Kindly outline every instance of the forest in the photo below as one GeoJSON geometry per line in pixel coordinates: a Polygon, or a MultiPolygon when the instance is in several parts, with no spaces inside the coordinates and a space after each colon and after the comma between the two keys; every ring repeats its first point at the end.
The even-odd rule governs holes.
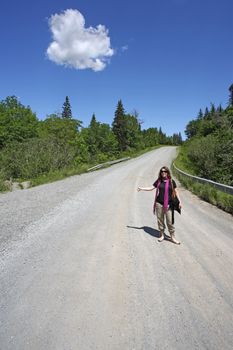
{"type": "Polygon", "coordinates": [[[185,132],[187,139],[183,143],[181,133],[175,133],[171,136],[167,136],[159,126],[151,127],[147,129],[142,128],[143,123],[140,119],[137,111],[127,114],[121,99],[117,102],[111,125],[98,121],[94,113],[91,117],[89,125],[83,128],[82,121],[73,117],[69,97],[66,96],[60,112],[46,116],[44,120],[39,120],[29,106],[23,106],[15,96],[9,96],[0,102],[0,189],[4,190],[4,182],[9,179],[18,181],[33,180],[44,177],[46,183],[48,176],[54,179],[53,174],[64,174],[60,177],[82,172],[89,167],[97,164],[146,151],[160,145],[170,145],[181,146],[177,164],[182,169],[191,174],[228,185],[233,186],[233,83],[229,89],[229,101],[225,110],[220,104],[217,108],[213,103],[204,110],[200,109],[198,115],[186,125],[185,132]]]}
{"type": "Polygon", "coordinates": [[[110,160],[118,159],[123,156],[129,156],[135,152],[150,149],[159,145],[180,145],[182,141],[181,133],[175,133],[171,136],[167,136],[160,127],[153,127],[146,129],[142,129],[142,123],[136,111],[130,114],[125,111],[122,100],[118,101],[111,125],[98,121],[94,113],[91,117],[89,127],[82,127],[83,122],[72,115],[72,110],[68,95],[66,96],[60,112],[46,116],[44,120],[39,120],[29,106],[23,106],[15,96],[9,96],[0,102],[0,183],[2,188],[5,181],[10,179],[21,181],[34,179],[50,174],[62,172],[68,174],[78,173],[85,165],[90,166],[110,160]]]}

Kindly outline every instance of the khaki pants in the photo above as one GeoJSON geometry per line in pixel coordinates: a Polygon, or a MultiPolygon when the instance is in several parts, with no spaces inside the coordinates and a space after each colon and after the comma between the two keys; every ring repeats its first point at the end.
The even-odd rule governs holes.
{"type": "Polygon", "coordinates": [[[166,227],[164,222],[165,216],[166,218],[166,222],[168,230],[171,236],[174,237],[175,235],[175,229],[173,224],[172,223],[172,210],[170,209],[167,210],[165,214],[163,208],[163,207],[160,203],[156,202],[156,211],[158,226],[160,232],[164,234],[164,231],[166,227]]]}

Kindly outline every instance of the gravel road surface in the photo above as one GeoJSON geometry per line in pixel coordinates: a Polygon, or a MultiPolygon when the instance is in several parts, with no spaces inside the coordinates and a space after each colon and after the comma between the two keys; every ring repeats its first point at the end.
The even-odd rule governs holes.
{"type": "Polygon", "coordinates": [[[182,216],[175,214],[176,237],[182,242],[179,247],[168,240],[159,243],[156,219],[152,212],[154,192],[137,192],[137,186],[150,186],[154,181],[160,167],[171,164],[177,150],[172,147],[164,147],[123,163],[101,170],[30,189],[0,195],[0,350],[142,350],[233,349],[233,217],[202,201],[181,187],[180,194],[183,204],[182,216]]]}

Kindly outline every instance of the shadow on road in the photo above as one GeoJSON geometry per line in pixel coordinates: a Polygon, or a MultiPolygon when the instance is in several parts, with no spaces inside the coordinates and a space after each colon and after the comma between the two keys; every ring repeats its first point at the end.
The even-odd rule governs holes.
{"type": "MultiPolygon", "coordinates": [[[[125,227],[139,230],[145,230],[143,231],[150,235],[154,237],[159,238],[160,236],[160,232],[157,230],[153,228],[146,226],[139,227],[131,226],[128,225],[125,227]]],[[[169,243],[175,244],[171,239],[171,237],[165,234],[164,233],[164,238],[163,242],[166,241],[171,242],[169,243]]]]}
{"type": "Polygon", "coordinates": [[[129,226],[127,224],[127,228],[131,228],[141,230],[145,230],[143,231],[150,235],[154,237],[159,238],[160,236],[160,232],[157,230],[153,228],[146,226],[139,227],[129,226]]]}

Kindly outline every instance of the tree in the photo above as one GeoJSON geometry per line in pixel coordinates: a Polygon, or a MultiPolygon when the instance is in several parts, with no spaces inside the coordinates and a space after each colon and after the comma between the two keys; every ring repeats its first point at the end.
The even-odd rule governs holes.
{"type": "Polygon", "coordinates": [[[229,106],[233,106],[233,84],[231,84],[231,86],[229,88],[230,93],[229,100],[229,106]]]}
{"type": "Polygon", "coordinates": [[[160,126],[158,133],[158,138],[159,144],[166,144],[167,140],[166,134],[163,132],[161,127],[160,126]]]}
{"type": "Polygon", "coordinates": [[[158,136],[158,132],[157,128],[149,128],[145,130],[142,130],[142,135],[143,143],[145,148],[148,147],[152,147],[158,144],[159,143],[158,136]]]}
{"type": "Polygon", "coordinates": [[[211,104],[211,107],[210,112],[212,116],[215,114],[216,110],[215,106],[212,102],[211,104]]]}
{"type": "Polygon", "coordinates": [[[118,142],[118,146],[120,151],[125,151],[127,148],[127,129],[126,124],[125,111],[121,100],[119,100],[117,106],[117,108],[115,112],[115,116],[112,125],[112,130],[115,135],[118,142]]]}
{"type": "Polygon", "coordinates": [[[86,145],[89,156],[89,160],[93,162],[97,161],[101,162],[107,160],[113,156],[117,153],[117,146],[118,146],[116,138],[113,132],[108,124],[97,122],[95,115],[93,113],[91,121],[88,127],[82,129],[81,133],[84,141],[86,145]]]}
{"type": "Polygon", "coordinates": [[[88,148],[88,150],[93,160],[94,159],[97,157],[99,145],[99,128],[100,124],[96,119],[95,114],[93,114],[91,120],[89,127],[87,128],[86,137],[87,144],[88,148]]]}
{"type": "Polygon", "coordinates": [[[200,109],[198,115],[197,119],[201,119],[199,120],[203,119],[203,114],[202,109],[200,109]]]}
{"type": "Polygon", "coordinates": [[[205,109],[204,118],[208,118],[209,114],[209,111],[207,107],[205,109]]]}
{"type": "MultiPolygon", "coordinates": [[[[232,186],[233,184],[233,110],[233,106],[228,106],[224,111],[221,105],[216,109],[212,103],[210,111],[206,108],[205,114],[203,119],[191,120],[186,127],[186,134],[189,140],[185,143],[186,145],[187,161],[191,163],[196,175],[203,177],[232,186]]],[[[228,91],[233,92],[233,83],[228,91]]]]}
{"type": "Polygon", "coordinates": [[[141,135],[140,124],[138,118],[138,114],[134,115],[127,114],[126,116],[125,114],[126,126],[126,140],[127,148],[136,149],[140,149],[142,146],[142,140],[141,135]]]}
{"type": "Polygon", "coordinates": [[[67,95],[64,103],[63,106],[62,114],[62,118],[67,119],[72,119],[72,113],[70,104],[68,96],[67,95]]]}
{"type": "Polygon", "coordinates": [[[193,137],[193,136],[197,135],[198,131],[199,122],[198,121],[200,120],[191,120],[187,125],[185,131],[185,133],[188,139],[193,137]]]}
{"type": "Polygon", "coordinates": [[[180,131],[178,134],[176,133],[173,134],[172,139],[172,144],[174,145],[178,145],[182,144],[182,137],[180,131]]]}
{"type": "Polygon", "coordinates": [[[96,119],[95,114],[93,113],[91,121],[89,127],[95,130],[98,124],[99,124],[96,119]]]}
{"type": "Polygon", "coordinates": [[[19,102],[16,96],[9,96],[4,100],[0,102],[0,148],[4,147],[11,142],[16,141],[21,142],[38,136],[38,128],[39,122],[36,116],[32,111],[29,106],[25,107],[19,102]]]}
{"type": "Polygon", "coordinates": [[[43,121],[40,122],[39,132],[39,136],[42,138],[47,138],[52,136],[56,138],[61,143],[65,143],[74,144],[75,142],[78,131],[78,129],[81,125],[81,122],[79,120],[67,118],[62,118],[59,116],[55,114],[51,114],[43,121]]]}

